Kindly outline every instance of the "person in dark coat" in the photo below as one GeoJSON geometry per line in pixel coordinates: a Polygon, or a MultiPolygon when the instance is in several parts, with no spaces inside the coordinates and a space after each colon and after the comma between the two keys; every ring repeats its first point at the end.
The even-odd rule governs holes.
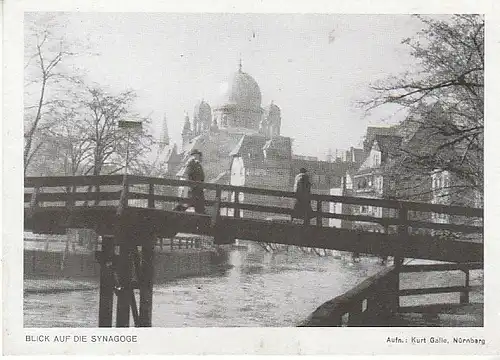
{"type": "MultiPolygon", "coordinates": [[[[204,182],[205,178],[203,168],[201,164],[202,158],[202,154],[199,150],[195,149],[190,152],[190,156],[191,155],[186,164],[183,171],[183,176],[187,180],[199,182],[204,182]]],[[[185,205],[177,205],[174,210],[179,211],[187,210],[186,209],[191,206],[195,208],[195,212],[200,213],[205,213],[205,204],[204,191],[201,186],[194,185],[189,188],[188,194],[189,202],[185,205]]]]}
{"type": "Polygon", "coordinates": [[[303,219],[305,223],[309,224],[310,220],[311,208],[310,201],[311,183],[309,177],[305,168],[301,168],[299,174],[295,178],[294,187],[294,191],[296,195],[292,219],[297,218],[303,219]]]}

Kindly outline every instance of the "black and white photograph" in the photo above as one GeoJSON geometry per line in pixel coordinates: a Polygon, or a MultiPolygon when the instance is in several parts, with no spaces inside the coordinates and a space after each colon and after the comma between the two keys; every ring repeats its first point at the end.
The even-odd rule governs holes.
{"type": "MultiPolygon", "coordinates": [[[[23,182],[22,232],[15,240],[20,247],[16,272],[21,275],[20,337],[12,340],[25,347],[47,345],[56,353],[63,352],[63,346],[114,346],[144,342],[152,334],[110,328],[151,328],[173,331],[264,328],[313,334],[330,331],[369,335],[381,347],[407,349],[407,353],[436,349],[440,353],[460,354],[494,352],[495,340],[488,336],[488,303],[485,299],[485,255],[490,237],[485,242],[485,93],[485,34],[490,22],[484,12],[354,13],[319,12],[163,11],[121,11],[118,7],[112,11],[23,10],[22,41],[22,133],[15,151],[23,182]]],[[[330,354],[319,346],[309,353],[330,354]]],[[[9,157],[10,150],[4,147],[3,159],[9,157]]]]}

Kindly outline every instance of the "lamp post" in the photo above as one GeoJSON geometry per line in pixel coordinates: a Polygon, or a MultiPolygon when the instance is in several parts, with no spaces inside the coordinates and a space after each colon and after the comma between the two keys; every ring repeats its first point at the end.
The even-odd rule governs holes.
{"type": "Polygon", "coordinates": [[[142,130],[142,122],[138,121],[132,121],[120,120],[118,123],[118,127],[121,129],[125,130],[127,134],[126,152],[125,165],[125,174],[123,175],[127,176],[128,169],[129,155],[130,135],[131,131],[137,131],[142,130]]]}
{"type": "Polygon", "coordinates": [[[123,189],[118,209],[118,213],[121,214],[125,205],[126,198],[126,194],[128,191],[128,173],[129,157],[130,135],[131,131],[138,131],[142,130],[142,122],[138,121],[134,121],[118,120],[118,128],[125,130],[127,134],[125,165],[123,180],[123,189]]]}

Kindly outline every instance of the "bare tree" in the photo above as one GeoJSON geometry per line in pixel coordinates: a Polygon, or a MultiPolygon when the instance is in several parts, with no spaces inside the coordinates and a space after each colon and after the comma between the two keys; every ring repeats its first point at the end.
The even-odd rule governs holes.
{"type": "Polygon", "coordinates": [[[448,20],[435,19],[417,16],[424,23],[424,29],[412,38],[406,39],[402,42],[410,47],[412,56],[417,60],[416,70],[402,74],[372,85],[373,97],[361,104],[368,110],[387,104],[398,104],[410,110],[410,115],[400,127],[405,139],[399,153],[398,171],[419,172],[441,169],[451,172],[461,180],[460,186],[483,192],[484,112],[484,18],[479,15],[454,15],[448,20]],[[426,141],[415,147],[418,141],[410,141],[416,134],[426,141]]]}
{"type": "Polygon", "coordinates": [[[45,162],[52,162],[54,166],[50,174],[59,174],[75,176],[84,173],[89,162],[92,157],[90,137],[87,130],[82,125],[79,121],[80,115],[76,108],[70,108],[62,112],[62,118],[49,130],[45,139],[45,143],[41,152],[47,152],[47,150],[52,150],[49,154],[49,159],[45,159],[45,162]],[[57,152],[52,149],[58,149],[57,152]]]}
{"type": "Polygon", "coordinates": [[[28,168],[34,157],[43,146],[50,133],[50,129],[60,120],[62,111],[68,107],[69,95],[81,82],[81,78],[75,68],[69,70],[63,65],[79,54],[73,49],[80,46],[74,43],[70,46],[63,36],[57,35],[57,19],[53,18],[42,17],[37,19],[29,18],[25,20],[28,26],[25,30],[25,69],[24,145],[23,155],[24,161],[24,174],[26,175],[28,168]]]}
{"type": "Polygon", "coordinates": [[[141,166],[143,157],[150,149],[152,137],[148,132],[149,117],[141,117],[131,110],[136,97],[135,92],[130,90],[122,92],[117,95],[110,94],[96,86],[87,89],[86,96],[80,100],[81,111],[77,126],[82,136],[81,141],[86,143],[82,147],[86,152],[84,174],[99,175],[103,173],[110,174],[116,173],[124,169],[127,147],[129,154],[129,167],[132,172],[136,172],[141,166]],[[141,133],[133,132],[127,133],[117,127],[120,120],[133,120],[142,121],[146,129],[141,133]]]}

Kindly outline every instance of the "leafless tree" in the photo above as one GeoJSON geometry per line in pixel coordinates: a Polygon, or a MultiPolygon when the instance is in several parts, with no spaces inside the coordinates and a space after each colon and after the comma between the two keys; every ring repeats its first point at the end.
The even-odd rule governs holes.
{"type": "MultiPolygon", "coordinates": [[[[79,123],[80,115],[76,108],[70,108],[62,112],[62,117],[47,133],[45,139],[45,143],[41,152],[48,153],[47,159],[42,160],[46,163],[52,164],[52,168],[49,174],[72,175],[70,176],[80,175],[86,171],[85,167],[89,162],[92,157],[91,151],[91,141],[87,130],[79,123]]],[[[38,160],[36,156],[34,160],[38,160]]]]}
{"type": "Polygon", "coordinates": [[[24,133],[24,149],[23,153],[24,163],[24,173],[26,174],[29,166],[37,152],[44,146],[44,141],[52,128],[61,117],[61,113],[67,106],[69,100],[68,95],[77,86],[81,83],[80,73],[74,69],[70,70],[63,65],[79,54],[73,49],[79,47],[78,44],[69,45],[65,39],[57,34],[57,22],[52,18],[43,17],[39,19],[26,19],[26,23],[29,24],[25,30],[25,80],[24,133]]]}
{"type": "Polygon", "coordinates": [[[398,104],[410,110],[410,116],[400,126],[405,140],[402,144],[399,155],[398,171],[401,175],[403,171],[421,173],[438,169],[447,170],[460,179],[461,187],[483,192],[484,112],[484,18],[479,15],[455,15],[446,20],[417,16],[425,27],[415,36],[402,41],[411,48],[411,55],[418,61],[415,70],[398,75],[372,85],[373,96],[361,104],[368,110],[387,104],[398,104]],[[415,147],[411,141],[416,134],[426,141],[415,147]]]}
{"type": "Polygon", "coordinates": [[[132,107],[136,97],[135,91],[130,90],[124,91],[116,95],[108,93],[99,87],[95,86],[87,89],[86,94],[80,101],[81,108],[77,126],[83,135],[81,140],[86,143],[84,147],[87,153],[84,174],[99,175],[103,173],[110,174],[116,173],[124,169],[126,152],[128,146],[129,158],[129,169],[133,172],[137,172],[142,166],[142,156],[148,152],[153,141],[147,127],[150,121],[148,117],[142,117],[133,111],[132,107]],[[131,131],[127,132],[119,128],[117,123],[121,120],[134,120],[143,122],[144,131],[138,132],[131,131]]]}

